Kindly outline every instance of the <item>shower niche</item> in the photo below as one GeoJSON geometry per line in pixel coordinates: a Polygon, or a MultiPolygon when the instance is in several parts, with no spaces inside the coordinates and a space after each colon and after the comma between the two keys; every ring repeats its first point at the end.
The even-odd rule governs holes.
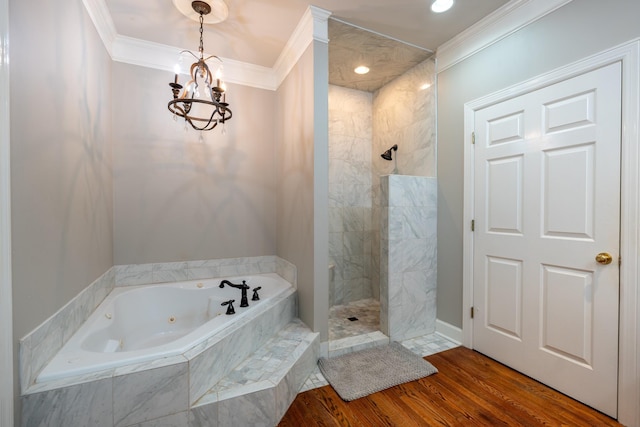
{"type": "Polygon", "coordinates": [[[432,53],[335,20],[329,19],[329,227],[329,342],[335,341],[371,333],[384,334],[396,341],[430,333],[435,327],[435,208],[435,91],[433,87],[435,64],[432,53]],[[398,206],[391,204],[413,193],[412,205],[398,206]],[[363,77],[352,72],[359,65],[366,65],[372,71],[363,77]],[[425,222],[404,226],[403,221],[410,218],[425,222]],[[423,255],[409,249],[424,245],[423,255]],[[402,261],[404,249],[412,252],[402,261]]]}

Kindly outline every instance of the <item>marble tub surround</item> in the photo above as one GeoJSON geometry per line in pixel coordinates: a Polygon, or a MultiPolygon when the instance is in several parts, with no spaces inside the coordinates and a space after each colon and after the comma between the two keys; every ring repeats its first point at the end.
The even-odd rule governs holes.
{"type": "Polygon", "coordinates": [[[263,314],[240,322],[236,322],[222,333],[184,353],[185,357],[189,360],[189,404],[194,404],[229,372],[260,347],[278,331],[293,320],[297,316],[296,295],[293,291],[271,302],[271,307],[267,306],[263,314]]]}
{"type": "MultiPolygon", "coordinates": [[[[32,385],[22,397],[23,425],[78,425],[131,426],[162,419],[183,419],[186,412],[221,380],[253,353],[260,350],[274,335],[294,320],[296,312],[295,290],[291,288],[288,292],[257,306],[251,317],[247,316],[181,355],[121,367],[93,374],[74,377],[32,385]]],[[[300,352],[289,352],[291,356],[301,356],[300,352]]],[[[247,396],[236,396],[241,400],[246,400],[247,396]]]]}
{"type": "Polygon", "coordinates": [[[280,420],[315,366],[319,355],[319,334],[311,332],[301,321],[294,319],[214,385],[192,406],[187,400],[189,364],[186,359],[181,363],[169,364],[138,372],[122,370],[112,379],[103,379],[52,390],[35,393],[23,397],[23,426],[84,425],[131,427],[144,425],[186,427],[241,425],[274,426],[280,420]]]}
{"type": "Polygon", "coordinates": [[[93,282],[52,316],[20,340],[20,382],[22,394],[33,385],[39,373],[111,291],[116,286],[139,285],[170,282],[178,280],[186,280],[245,274],[276,273],[296,287],[297,274],[295,266],[287,261],[276,256],[251,257],[135,265],[126,265],[114,266],[93,282]]]}
{"type": "Polygon", "coordinates": [[[437,271],[436,267],[437,183],[436,178],[396,175],[381,176],[381,203],[383,207],[381,214],[381,330],[393,341],[400,341],[429,334],[435,331],[436,317],[436,289],[437,271]]]}
{"type": "Polygon", "coordinates": [[[23,393],[34,383],[39,373],[49,361],[88,318],[95,309],[115,286],[115,273],[113,267],[90,284],[86,288],[48,319],[24,337],[20,339],[19,350],[20,385],[23,393]]]}
{"type": "Polygon", "coordinates": [[[295,287],[297,278],[295,266],[287,261],[276,256],[261,256],[255,257],[203,260],[165,263],[122,265],[115,266],[115,286],[125,286],[172,282],[188,280],[207,279],[207,278],[268,273],[277,273],[295,287]]]}

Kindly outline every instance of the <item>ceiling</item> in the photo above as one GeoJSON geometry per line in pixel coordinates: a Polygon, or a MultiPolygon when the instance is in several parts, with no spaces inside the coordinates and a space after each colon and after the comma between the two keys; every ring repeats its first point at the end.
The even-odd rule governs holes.
{"type": "MultiPolygon", "coordinates": [[[[383,80],[387,81],[425,59],[440,45],[508,2],[508,0],[455,0],[452,9],[440,15],[430,11],[431,0],[312,0],[225,0],[229,9],[228,20],[217,24],[204,24],[204,46],[206,52],[220,57],[272,68],[310,3],[333,13],[330,22],[330,63],[332,67],[340,65],[341,70],[332,70],[331,83],[371,91],[383,80]],[[359,84],[354,86],[347,60],[355,58],[362,57],[378,58],[386,75],[372,75],[359,79],[359,84]],[[335,75],[341,76],[341,83],[336,83],[335,75]]],[[[198,23],[182,15],[170,0],[105,0],[118,34],[129,37],[195,51],[198,46],[198,23]]]]}
{"type": "Polygon", "coordinates": [[[433,55],[432,51],[410,45],[330,18],[328,28],[330,41],[329,46],[329,83],[362,91],[373,92],[433,55]],[[365,66],[370,69],[369,73],[363,75],[355,74],[354,69],[359,66],[365,66]]]}

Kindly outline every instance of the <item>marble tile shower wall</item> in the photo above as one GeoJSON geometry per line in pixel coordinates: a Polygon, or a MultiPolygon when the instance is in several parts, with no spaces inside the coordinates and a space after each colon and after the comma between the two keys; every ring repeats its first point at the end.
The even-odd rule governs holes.
{"type": "Polygon", "coordinates": [[[372,297],[371,268],[371,227],[372,187],[371,176],[372,138],[372,97],[369,93],[331,85],[329,89],[329,256],[332,267],[330,274],[330,301],[333,306],[372,297]]]}
{"type": "Polygon", "coordinates": [[[381,243],[383,255],[381,259],[381,330],[394,341],[406,340],[435,332],[436,319],[437,249],[437,183],[436,178],[390,175],[382,178],[382,218],[381,243]]]}
{"type": "MultiPolygon", "coordinates": [[[[436,102],[435,89],[435,60],[427,59],[377,91],[373,98],[373,114],[372,118],[373,134],[373,153],[372,172],[373,176],[372,209],[372,229],[380,230],[381,201],[380,196],[380,177],[393,172],[394,163],[381,159],[379,155],[395,144],[400,148],[393,154],[397,161],[397,173],[401,175],[420,176],[436,176],[436,144],[435,121],[436,102]]],[[[380,280],[380,234],[375,232],[372,236],[372,265],[371,280],[375,284],[374,289],[378,291],[380,280]]]]}
{"type": "Polygon", "coordinates": [[[33,385],[38,375],[51,358],[56,354],[115,286],[126,286],[191,280],[247,274],[276,273],[295,286],[297,278],[295,266],[287,261],[276,256],[203,260],[173,263],[163,263],[114,266],[91,284],[56,313],[27,335],[20,340],[20,381],[22,393],[27,392],[33,385]]]}

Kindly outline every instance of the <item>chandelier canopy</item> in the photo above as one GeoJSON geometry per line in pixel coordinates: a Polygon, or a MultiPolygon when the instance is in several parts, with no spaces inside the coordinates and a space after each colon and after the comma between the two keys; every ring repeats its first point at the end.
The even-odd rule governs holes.
{"type": "Polygon", "coordinates": [[[204,1],[195,1],[191,3],[192,8],[199,16],[199,30],[200,34],[199,55],[184,49],[180,54],[181,58],[184,53],[189,53],[197,60],[190,67],[190,80],[183,86],[178,81],[180,69],[176,66],[174,82],[169,83],[174,97],[168,104],[168,108],[175,118],[181,117],[192,127],[197,130],[206,131],[214,129],[219,123],[223,124],[232,117],[232,112],[226,100],[225,85],[222,79],[222,60],[213,54],[204,59],[203,36],[203,28],[204,16],[211,12],[211,6],[204,1]],[[214,78],[207,60],[212,63],[215,59],[219,64],[214,78]]]}

